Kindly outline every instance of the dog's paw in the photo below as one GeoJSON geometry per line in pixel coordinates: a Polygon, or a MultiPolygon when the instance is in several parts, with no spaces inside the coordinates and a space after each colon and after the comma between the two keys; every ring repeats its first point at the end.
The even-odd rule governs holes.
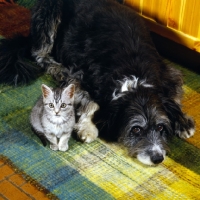
{"type": "Polygon", "coordinates": [[[96,141],[96,139],[98,135],[99,134],[94,133],[94,130],[93,132],[85,131],[80,133],[79,132],[78,136],[82,142],[90,143],[94,141],[95,139],[96,141]]]}
{"type": "Polygon", "coordinates": [[[186,118],[180,123],[176,122],[175,127],[175,134],[180,137],[180,138],[185,139],[189,138],[193,136],[195,132],[195,124],[193,119],[187,116],[183,116],[186,118]]]}
{"type": "Polygon", "coordinates": [[[94,124],[93,123],[87,124],[87,127],[86,124],[76,124],[75,127],[76,132],[77,130],[77,135],[79,139],[83,142],[90,143],[94,141],[98,136],[98,130],[94,124]]]}
{"type": "Polygon", "coordinates": [[[180,138],[185,139],[189,138],[193,136],[195,131],[194,129],[189,129],[191,130],[186,130],[181,132],[181,131],[177,134],[180,138]]]}

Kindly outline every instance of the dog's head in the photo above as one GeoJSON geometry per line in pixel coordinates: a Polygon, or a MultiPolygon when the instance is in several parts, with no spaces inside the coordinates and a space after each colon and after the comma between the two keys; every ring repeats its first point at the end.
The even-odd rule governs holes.
{"type": "Polygon", "coordinates": [[[152,85],[146,83],[146,81],[140,81],[133,76],[131,81],[127,79],[122,81],[121,83],[120,91],[116,90],[113,94],[113,99],[111,102],[110,106],[112,110],[110,111],[111,115],[109,118],[109,131],[117,137],[119,141],[129,148],[130,154],[136,157],[140,161],[145,164],[150,165],[161,163],[164,159],[168,150],[167,142],[168,136],[170,136],[172,132],[171,124],[167,113],[164,106],[158,90],[152,85]]]}
{"type": "Polygon", "coordinates": [[[167,150],[169,150],[167,143],[168,136],[170,136],[172,131],[171,128],[170,121],[158,96],[147,88],[142,88],[136,92],[131,92],[120,99],[126,103],[123,109],[119,111],[118,123],[121,123],[121,127],[119,130],[119,141],[123,142],[124,145],[128,147],[131,155],[136,156],[138,160],[145,164],[151,165],[160,163],[164,160],[167,150]]]}

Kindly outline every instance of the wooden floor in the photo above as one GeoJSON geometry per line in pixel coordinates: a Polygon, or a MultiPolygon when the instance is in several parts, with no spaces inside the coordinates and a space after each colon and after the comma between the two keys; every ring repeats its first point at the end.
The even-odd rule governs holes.
{"type": "Polygon", "coordinates": [[[35,186],[25,179],[22,175],[17,172],[15,168],[10,165],[3,160],[0,160],[0,200],[49,200],[49,199],[43,191],[41,191],[35,186]]]}

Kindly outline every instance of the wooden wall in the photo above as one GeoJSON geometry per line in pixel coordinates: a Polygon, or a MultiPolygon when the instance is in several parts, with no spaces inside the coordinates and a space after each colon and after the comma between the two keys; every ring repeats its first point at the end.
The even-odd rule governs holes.
{"type": "Polygon", "coordinates": [[[129,5],[131,7],[139,13],[146,19],[149,26],[152,31],[170,39],[200,53],[200,0],[125,0],[125,4],[129,5]]]}

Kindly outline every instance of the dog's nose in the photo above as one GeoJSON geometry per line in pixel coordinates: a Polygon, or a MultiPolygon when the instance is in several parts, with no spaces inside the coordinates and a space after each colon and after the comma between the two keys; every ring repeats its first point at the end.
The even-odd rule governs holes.
{"type": "Polygon", "coordinates": [[[154,164],[158,164],[162,162],[164,159],[163,155],[155,155],[151,157],[151,159],[154,164]]]}

